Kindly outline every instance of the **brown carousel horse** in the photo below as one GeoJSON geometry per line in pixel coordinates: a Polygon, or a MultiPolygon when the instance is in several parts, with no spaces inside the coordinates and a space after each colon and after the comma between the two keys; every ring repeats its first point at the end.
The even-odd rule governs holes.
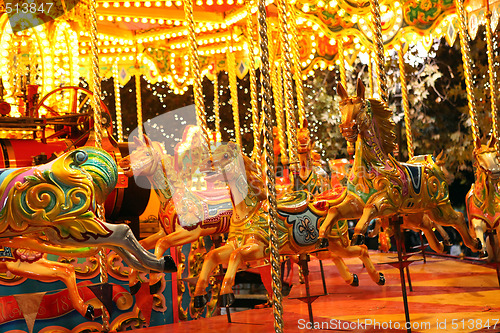
{"type": "MultiPolygon", "coordinates": [[[[202,157],[208,150],[202,148],[196,141],[201,139],[199,127],[192,126],[186,129],[182,142],[177,146],[183,150],[177,149],[175,157],[165,154],[163,144],[150,140],[145,134],[143,140],[134,138],[136,149],[128,156],[118,162],[128,177],[142,175],[148,178],[160,201],[160,207],[158,217],[161,227],[158,232],[140,241],[141,245],[147,249],[155,249],[155,255],[160,258],[169,248],[195,242],[201,237],[205,236],[222,234],[228,231],[230,218],[232,211],[229,194],[226,188],[222,189],[212,189],[201,192],[190,191],[190,184],[185,184],[186,180],[191,179],[191,172],[197,169],[202,157]]],[[[129,276],[130,292],[134,295],[140,288],[139,278],[137,270],[132,270],[129,276]]],[[[150,277],[150,291],[153,295],[161,285],[161,275],[152,273],[150,277]]]]}
{"type": "MultiPolygon", "coordinates": [[[[339,205],[330,207],[326,220],[320,228],[320,238],[325,238],[328,230],[340,220],[347,219],[360,219],[355,227],[352,244],[356,244],[366,232],[370,221],[377,218],[388,218],[399,214],[404,216],[406,223],[419,227],[430,220],[441,226],[452,226],[459,232],[465,244],[474,251],[480,249],[481,243],[469,234],[463,215],[453,209],[449,200],[448,188],[444,173],[431,155],[416,156],[407,163],[400,163],[390,156],[395,147],[394,123],[391,118],[392,114],[383,102],[373,99],[366,100],[364,94],[364,85],[358,80],[356,97],[349,97],[343,86],[338,84],[337,90],[342,100],[339,104],[341,115],[341,133],[347,141],[355,144],[355,155],[354,164],[350,173],[344,200],[339,205]]],[[[432,230],[430,224],[422,230],[432,230]]],[[[328,242],[324,239],[321,246],[325,246],[328,242]]]]}
{"type": "Polygon", "coordinates": [[[500,260],[500,253],[498,241],[498,233],[500,229],[500,164],[497,151],[494,146],[496,138],[492,137],[487,145],[483,145],[478,149],[474,149],[475,169],[475,181],[467,195],[466,200],[467,211],[471,230],[475,233],[482,242],[482,250],[488,252],[488,261],[497,262],[500,260]],[[483,239],[485,234],[487,235],[487,240],[483,239]]]}
{"type": "MultiPolygon", "coordinates": [[[[219,146],[212,155],[213,160],[206,160],[206,181],[227,180],[230,190],[233,208],[228,237],[226,244],[210,251],[205,259],[194,294],[195,307],[203,307],[206,302],[206,289],[212,271],[220,264],[228,264],[220,293],[228,304],[234,296],[232,292],[236,271],[247,263],[260,261],[269,258],[269,234],[266,192],[260,173],[251,159],[241,154],[236,144],[230,142],[226,145],[219,146]]],[[[297,191],[286,194],[278,203],[278,238],[281,255],[295,255],[315,251],[319,228],[326,214],[328,205],[327,198],[313,200],[311,194],[306,191],[297,191]]],[[[347,224],[343,224],[336,228],[332,228],[329,234],[329,254],[345,281],[350,284],[355,281],[341,257],[357,257],[362,260],[371,279],[381,286],[386,282],[383,274],[377,271],[369,257],[366,245],[350,246],[347,231],[347,224]]]]}
{"type": "Polygon", "coordinates": [[[77,290],[74,267],[70,265],[46,260],[43,253],[48,253],[68,257],[84,257],[94,255],[100,248],[105,247],[114,250],[131,266],[146,271],[160,271],[171,272],[176,270],[175,264],[169,255],[159,260],[140,245],[126,224],[110,224],[98,218],[95,212],[97,204],[102,204],[116,185],[118,172],[113,158],[104,150],[91,147],[83,147],[66,153],[49,163],[34,167],[0,170],[0,195],[2,204],[0,208],[0,271],[13,273],[22,277],[37,279],[43,281],[61,280],[68,288],[70,298],[75,309],[88,318],[93,318],[94,310],[92,304],[85,304],[77,290]]]}

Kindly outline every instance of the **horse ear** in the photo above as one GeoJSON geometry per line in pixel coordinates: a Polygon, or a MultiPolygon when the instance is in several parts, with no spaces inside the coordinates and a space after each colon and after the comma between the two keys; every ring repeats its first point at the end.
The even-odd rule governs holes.
{"type": "Polygon", "coordinates": [[[145,144],[140,140],[139,139],[137,136],[134,136],[133,139],[134,142],[137,147],[139,147],[145,144]]]}
{"type": "Polygon", "coordinates": [[[304,118],[302,126],[302,128],[307,128],[308,126],[308,120],[305,118],[304,118]]]}
{"type": "Polygon", "coordinates": [[[496,138],[494,135],[492,135],[488,143],[488,148],[493,148],[495,144],[497,139],[496,138]]]}
{"type": "Polygon", "coordinates": [[[147,146],[150,147],[152,144],[152,142],[146,134],[143,134],[144,141],[147,146]]]}
{"type": "Polygon", "coordinates": [[[359,78],[358,77],[356,89],[357,91],[357,97],[358,97],[364,100],[365,98],[365,87],[361,79],[359,78]]]}
{"type": "Polygon", "coordinates": [[[341,98],[343,100],[348,98],[349,97],[348,94],[343,86],[340,82],[338,82],[337,87],[337,92],[341,98]]]}

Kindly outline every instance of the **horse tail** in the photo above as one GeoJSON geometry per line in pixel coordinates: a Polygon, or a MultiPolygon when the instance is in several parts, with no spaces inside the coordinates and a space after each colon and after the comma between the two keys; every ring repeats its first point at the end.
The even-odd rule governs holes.
{"type": "Polygon", "coordinates": [[[78,149],[83,150],[87,153],[88,157],[87,161],[81,164],[81,168],[88,172],[92,178],[94,186],[96,202],[103,203],[108,195],[110,194],[117,184],[118,172],[116,163],[111,155],[102,149],[88,146],[86,146],[78,149]]]}

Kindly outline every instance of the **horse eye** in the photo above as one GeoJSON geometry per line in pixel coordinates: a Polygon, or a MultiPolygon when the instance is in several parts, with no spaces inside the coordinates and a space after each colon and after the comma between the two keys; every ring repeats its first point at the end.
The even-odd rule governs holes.
{"type": "Polygon", "coordinates": [[[225,153],[224,155],[224,159],[225,157],[226,159],[230,157],[229,156],[228,153],[225,153]]]}

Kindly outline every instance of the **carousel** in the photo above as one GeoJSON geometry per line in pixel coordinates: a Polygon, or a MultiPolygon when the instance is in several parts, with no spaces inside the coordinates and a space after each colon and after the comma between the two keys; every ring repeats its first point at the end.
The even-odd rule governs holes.
{"type": "Polygon", "coordinates": [[[499,60],[497,27],[500,15],[500,1],[276,0],[78,1],[4,0],[0,2],[0,222],[0,331],[8,333],[55,332],[67,333],[135,331],[142,332],[202,330],[206,332],[247,331],[458,332],[500,331],[500,247],[497,235],[500,211],[497,73],[499,60]],[[445,88],[464,100],[463,107],[435,87],[442,74],[437,65],[414,68],[433,59],[441,46],[449,53],[443,65],[459,85],[445,88]],[[456,107],[458,130],[452,133],[432,123],[445,122],[449,105],[456,107]],[[445,116],[432,118],[424,105],[431,88],[437,97],[432,102],[445,116]],[[458,191],[456,176],[469,192],[458,191]],[[441,128],[444,133],[432,134],[431,127],[441,128]],[[485,49],[471,51],[471,42],[485,49]]]}

